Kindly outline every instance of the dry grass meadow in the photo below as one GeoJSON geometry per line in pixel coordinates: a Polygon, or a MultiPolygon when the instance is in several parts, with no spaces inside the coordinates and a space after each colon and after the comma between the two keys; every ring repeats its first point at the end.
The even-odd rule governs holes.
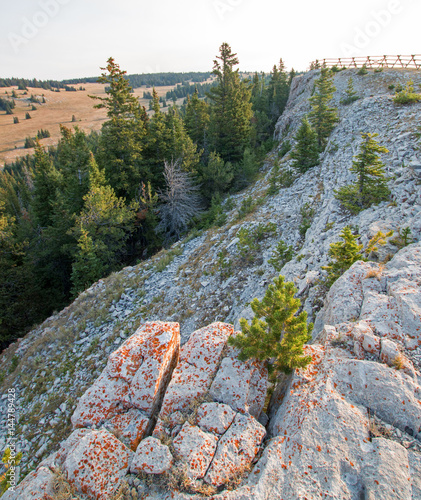
{"type": "MultiPolygon", "coordinates": [[[[77,90],[81,85],[85,90],[73,92],[69,92],[62,89],[58,92],[42,89],[29,87],[26,94],[15,87],[0,88],[0,97],[11,97],[13,89],[19,97],[14,99],[16,104],[12,115],[6,115],[5,111],[0,111],[0,169],[6,163],[10,163],[17,158],[34,152],[34,148],[24,149],[25,138],[30,137],[34,138],[40,129],[48,130],[52,136],[39,141],[45,146],[56,145],[60,137],[60,124],[70,128],[76,125],[88,133],[92,130],[99,131],[106,118],[106,109],[94,109],[95,102],[89,95],[105,96],[105,84],[88,83],[74,85],[77,90]],[[40,104],[29,102],[32,94],[41,101],[45,98],[45,104],[40,104]],[[18,117],[20,123],[14,124],[13,117],[18,117]],[[26,112],[30,113],[31,119],[25,119],[26,112]],[[38,109],[31,111],[32,103],[38,109]],[[73,114],[77,122],[71,122],[73,114]]],[[[135,89],[135,95],[140,98],[140,102],[148,111],[149,101],[142,98],[145,90],[151,91],[151,88],[142,87],[135,89]]],[[[156,87],[159,95],[165,97],[167,91],[172,90],[174,86],[156,87]]],[[[183,101],[179,100],[178,105],[183,101]]]]}

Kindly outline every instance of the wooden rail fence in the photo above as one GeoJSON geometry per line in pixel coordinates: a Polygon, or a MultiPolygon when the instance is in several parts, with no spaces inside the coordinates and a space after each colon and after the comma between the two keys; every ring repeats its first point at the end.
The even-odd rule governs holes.
{"type": "Polygon", "coordinates": [[[373,69],[382,68],[409,68],[418,70],[421,69],[421,55],[384,55],[382,56],[371,56],[329,59],[318,60],[311,62],[310,69],[314,69],[324,67],[330,68],[335,66],[339,68],[359,68],[364,67],[373,69]]]}

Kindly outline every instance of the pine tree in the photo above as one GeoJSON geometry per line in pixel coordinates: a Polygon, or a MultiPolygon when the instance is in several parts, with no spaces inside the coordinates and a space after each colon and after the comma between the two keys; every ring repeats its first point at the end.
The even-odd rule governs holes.
{"type": "Polygon", "coordinates": [[[105,172],[101,169],[99,167],[92,152],[91,152],[89,157],[88,166],[88,171],[89,185],[90,189],[97,187],[102,187],[107,185],[106,179],[105,172]]]}
{"type": "Polygon", "coordinates": [[[201,164],[199,172],[199,180],[202,192],[207,199],[210,200],[216,195],[226,192],[233,180],[234,174],[232,165],[228,162],[226,163],[217,153],[212,152],[209,157],[208,163],[205,165],[201,164]]]}
{"type": "Polygon", "coordinates": [[[359,235],[354,236],[350,227],[346,225],[340,234],[342,241],[331,244],[328,253],[331,259],[328,265],[322,267],[329,272],[325,283],[329,287],[347,270],[348,270],[354,262],[361,260],[366,260],[362,254],[363,245],[356,242],[359,235]]]}
{"type": "Polygon", "coordinates": [[[316,132],[312,128],[306,116],[302,119],[302,123],[296,134],[295,139],[297,142],[295,148],[290,154],[291,158],[294,160],[292,164],[293,167],[303,173],[315,166],[319,163],[319,152],[318,141],[316,132]]]}
{"type": "Polygon", "coordinates": [[[164,159],[168,162],[177,157],[181,168],[185,171],[195,175],[197,172],[197,168],[200,157],[200,151],[198,152],[197,147],[187,133],[179,111],[176,106],[171,106],[165,116],[165,125],[166,131],[165,138],[167,149],[164,159]]]}
{"type": "Polygon", "coordinates": [[[125,244],[128,240],[135,227],[135,218],[139,205],[133,201],[127,207],[123,198],[118,198],[110,185],[98,185],[98,174],[94,174],[90,177],[93,183],[90,187],[89,193],[85,196],[83,210],[75,219],[75,223],[72,233],[77,240],[79,248],[73,262],[85,263],[90,262],[94,267],[92,273],[96,275],[99,268],[104,274],[115,271],[124,260],[126,251],[125,244]],[[101,264],[96,263],[98,258],[101,264]]]}
{"type": "Polygon", "coordinates": [[[231,48],[226,42],[220,46],[220,54],[214,62],[213,74],[216,75],[217,85],[211,88],[208,96],[211,101],[210,136],[211,142],[211,148],[221,155],[224,161],[236,162],[241,161],[244,150],[250,142],[252,129],[251,124],[252,115],[251,90],[249,86],[245,81],[241,81],[238,70],[233,69],[239,62],[236,54],[232,53],[231,48]]]}
{"type": "Polygon", "coordinates": [[[33,263],[27,259],[28,242],[18,219],[7,212],[5,202],[1,199],[0,204],[0,349],[6,348],[10,343],[26,332],[28,327],[39,320],[45,312],[46,304],[40,295],[39,284],[33,272],[33,263]]]}
{"type": "Polygon", "coordinates": [[[53,212],[53,206],[57,199],[57,195],[62,186],[62,175],[58,172],[49,156],[37,140],[36,143],[35,156],[34,196],[32,205],[38,224],[42,227],[46,227],[52,223],[51,219],[53,212]]]}
{"type": "Polygon", "coordinates": [[[239,359],[244,360],[252,358],[268,362],[268,368],[275,378],[278,372],[290,373],[296,368],[305,367],[311,360],[311,356],[304,356],[303,345],[311,339],[312,323],[307,325],[307,312],[296,314],[301,305],[300,299],[294,298],[296,290],[292,282],[286,282],[283,276],[274,279],[274,285],[269,285],[264,298],[260,302],[256,297],[251,303],[251,307],[255,315],[252,320],[251,326],[243,317],[240,322],[242,332],[229,339],[229,343],[240,349],[239,359]]]}
{"type": "Polygon", "coordinates": [[[289,91],[288,75],[285,70],[285,66],[281,57],[278,67],[274,64],[272,71],[270,80],[268,86],[268,113],[272,123],[274,125],[285,108],[288,99],[289,91]]]}
{"type": "MultiPolygon", "coordinates": [[[[201,152],[197,152],[197,147],[187,133],[179,111],[177,107],[173,106],[169,108],[166,114],[162,113],[154,104],[155,112],[149,123],[147,141],[147,147],[144,152],[145,162],[150,173],[146,179],[150,179],[155,190],[164,188],[164,166],[165,162],[170,162],[175,158],[179,159],[180,167],[187,172],[196,174],[201,152]]],[[[158,100],[154,98],[153,102],[159,104],[158,100]]]]}
{"type": "Polygon", "coordinates": [[[188,95],[187,101],[186,112],[184,118],[185,129],[189,136],[197,146],[199,149],[203,149],[207,153],[208,145],[208,137],[207,139],[209,122],[209,105],[204,100],[200,100],[197,88],[197,86],[191,100],[188,95]]]}
{"type": "Polygon", "coordinates": [[[390,195],[390,191],[387,185],[387,180],[383,163],[380,159],[379,153],[388,153],[387,149],[379,144],[375,139],[379,134],[363,133],[361,134],[363,141],[361,147],[361,152],[356,156],[350,171],[357,174],[357,181],[353,184],[345,186],[334,192],[335,196],[346,209],[355,214],[375,203],[387,200],[390,195]]]}
{"type": "Polygon", "coordinates": [[[140,186],[141,181],[149,179],[150,174],[142,162],[142,153],[146,131],[146,126],[148,118],[145,109],[139,105],[137,98],[132,94],[132,90],[125,76],[126,72],[121,70],[112,57],[107,60],[107,67],[102,69],[108,73],[103,73],[97,81],[107,84],[107,97],[89,96],[100,101],[94,108],[106,108],[109,120],[103,125],[100,140],[100,150],[97,158],[99,163],[105,170],[108,181],[115,191],[117,196],[122,196],[133,199],[140,186]]]}
{"type": "Polygon", "coordinates": [[[59,170],[63,177],[63,200],[70,218],[72,214],[79,213],[83,205],[83,197],[87,194],[89,187],[89,163],[91,152],[89,148],[87,137],[85,133],[77,127],[72,130],[61,125],[60,130],[62,136],[57,147],[57,153],[55,161],[55,166],[59,170]]]}
{"type": "Polygon", "coordinates": [[[152,100],[152,106],[151,108],[154,112],[156,114],[160,113],[160,109],[161,109],[160,105],[159,98],[158,94],[155,88],[156,87],[153,87],[152,100]]]}
{"type": "Polygon", "coordinates": [[[95,245],[87,230],[82,227],[80,229],[80,236],[78,242],[78,251],[75,259],[72,265],[71,280],[72,284],[72,288],[71,292],[73,296],[77,296],[82,291],[88,288],[93,283],[105,275],[106,268],[100,256],[103,249],[101,243],[99,245],[95,245]]]}
{"type": "Polygon", "coordinates": [[[312,109],[312,110],[309,114],[310,121],[317,134],[319,147],[321,151],[325,148],[328,138],[338,120],[337,109],[328,105],[336,89],[333,83],[332,78],[327,68],[322,68],[320,78],[315,81],[316,93],[309,99],[312,109]]]}
{"type": "Polygon", "coordinates": [[[348,105],[355,101],[359,99],[359,97],[355,91],[354,89],[352,76],[348,80],[347,87],[345,91],[345,97],[340,100],[340,103],[344,105],[348,105]]]}

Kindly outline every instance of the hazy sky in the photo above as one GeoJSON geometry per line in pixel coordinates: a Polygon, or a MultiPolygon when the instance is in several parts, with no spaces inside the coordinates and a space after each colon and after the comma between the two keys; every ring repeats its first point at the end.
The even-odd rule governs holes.
{"type": "Polygon", "coordinates": [[[288,69],[306,70],[311,60],[327,57],[344,57],[352,55],[421,54],[421,38],[420,34],[421,4],[419,0],[276,0],[50,0],[2,0],[0,23],[0,77],[22,77],[44,79],[61,79],[98,75],[110,56],[124,69],[131,73],[170,71],[210,71],[221,42],[227,42],[238,55],[241,70],[268,71],[282,57],[288,69]]]}

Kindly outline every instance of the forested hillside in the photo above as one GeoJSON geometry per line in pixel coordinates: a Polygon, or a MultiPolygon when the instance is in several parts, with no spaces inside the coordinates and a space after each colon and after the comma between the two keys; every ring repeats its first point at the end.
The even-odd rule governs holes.
{"type": "MultiPolygon", "coordinates": [[[[127,264],[134,264],[173,242],[189,229],[202,228],[223,220],[221,201],[226,194],[246,187],[255,177],[266,153],[272,147],[274,126],[288,99],[290,79],[282,63],[274,67],[270,75],[256,74],[252,81],[242,79],[236,67],[240,61],[225,42],[214,62],[213,73],[215,81],[204,100],[196,90],[181,109],[173,105],[166,114],[161,112],[157,93],[153,90],[151,104],[154,113],[150,117],[132,94],[129,79],[111,57],[99,81],[108,85],[107,97],[96,97],[93,105],[107,110],[108,119],[100,134],[88,134],[77,128],[61,127],[61,138],[57,147],[46,150],[37,142],[35,155],[17,161],[0,172],[0,344],[4,347],[54,311],[60,309],[94,282],[127,264]]],[[[210,75],[185,74],[185,78],[202,81],[210,75]]]]}

